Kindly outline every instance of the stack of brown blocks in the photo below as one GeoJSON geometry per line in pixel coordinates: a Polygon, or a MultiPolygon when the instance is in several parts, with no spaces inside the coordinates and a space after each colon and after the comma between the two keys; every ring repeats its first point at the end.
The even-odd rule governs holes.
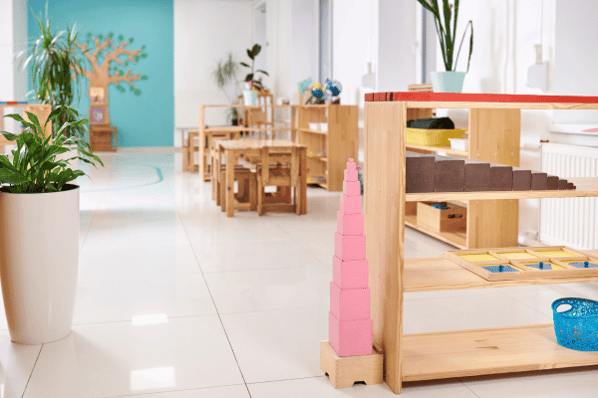
{"type": "Polygon", "coordinates": [[[555,176],[549,176],[545,173],[508,166],[473,160],[433,155],[424,155],[408,151],[406,159],[406,193],[445,192],[503,191],[556,190],[576,189],[574,184],[555,176]]]}

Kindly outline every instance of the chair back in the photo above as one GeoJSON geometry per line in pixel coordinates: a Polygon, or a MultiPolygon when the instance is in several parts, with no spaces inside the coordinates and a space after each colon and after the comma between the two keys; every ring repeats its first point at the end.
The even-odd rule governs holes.
{"type": "Polygon", "coordinates": [[[299,178],[299,169],[298,164],[299,158],[296,148],[291,148],[283,150],[265,147],[261,151],[261,159],[260,172],[263,185],[286,186],[295,186],[299,178]]]}

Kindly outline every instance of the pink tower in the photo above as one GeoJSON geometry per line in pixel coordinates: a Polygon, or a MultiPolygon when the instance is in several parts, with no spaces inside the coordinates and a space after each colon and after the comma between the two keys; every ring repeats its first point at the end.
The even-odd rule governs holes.
{"type": "Polygon", "coordinates": [[[353,159],[349,159],[344,175],[343,192],[340,202],[340,210],[337,214],[337,231],[335,235],[335,254],[333,258],[333,281],[330,285],[329,340],[330,345],[338,356],[348,356],[372,354],[372,340],[373,322],[370,316],[370,291],[368,285],[368,263],[366,259],[366,238],[364,234],[364,216],[362,212],[361,188],[356,165],[353,159]]]}

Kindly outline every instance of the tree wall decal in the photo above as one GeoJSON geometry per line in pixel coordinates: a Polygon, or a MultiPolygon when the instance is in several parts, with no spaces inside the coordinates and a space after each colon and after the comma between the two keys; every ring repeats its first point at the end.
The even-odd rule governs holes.
{"type": "Polygon", "coordinates": [[[127,91],[123,85],[128,82],[130,90],[136,95],[141,95],[141,90],[133,83],[139,80],[147,80],[147,76],[132,72],[131,64],[136,64],[142,58],[146,58],[145,45],[135,50],[126,48],[133,43],[134,39],[130,38],[125,41],[123,35],[119,35],[117,43],[113,38],[113,33],[109,33],[106,37],[102,35],[94,36],[89,32],[86,43],[75,43],[86,56],[92,69],[77,70],[89,79],[89,88],[91,121],[98,123],[110,123],[108,107],[108,88],[110,84],[115,84],[117,89],[122,92],[127,91]],[[94,108],[98,110],[103,109],[103,115],[94,118],[94,108]]]}

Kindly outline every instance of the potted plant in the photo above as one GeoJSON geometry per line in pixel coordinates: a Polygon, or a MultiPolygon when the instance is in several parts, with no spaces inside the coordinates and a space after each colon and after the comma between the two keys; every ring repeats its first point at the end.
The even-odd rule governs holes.
{"type": "MultiPolygon", "coordinates": [[[[225,95],[230,103],[233,103],[226,88],[232,83],[238,83],[237,77],[238,65],[234,60],[232,53],[228,53],[226,60],[222,60],[218,61],[216,67],[212,73],[217,86],[225,95]]],[[[238,125],[238,113],[236,107],[230,107],[228,111],[227,115],[230,120],[232,125],[234,126],[238,125]]],[[[237,96],[237,92],[235,92],[235,99],[237,96]]]]}
{"type": "Polygon", "coordinates": [[[86,126],[75,123],[77,116],[70,111],[75,98],[80,95],[79,84],[84,67],[85,57],[76,45],[79,34],[76,24],[64,30],[58,31],[52,28],[51,19],[48,14],[48,6],[46,2],[45,15],[32,13],[41,32],[39,36],[34,39],[34,44],[25,52],[20,55],[22,57],[27,56],[24,62],[23,69],[29,69],[34,89],[28,94],[36,100],[44,104],[50,104],[53,109],[57,108],[60,112],[57,117],[57,122],[62,126],[66,123],[70,124],[63,133],[68,137],[72,135],[83,137],[86,131],[86,126]]]}
{"type": "Polygon", "coordinates": [[[442,11],[438,0],[417,0],[422,6],[433,14],[436,29],[440,45],[443,60],[446,72],[431,72],[433,88],[435,92],[461,92],[465,74],[469,71],[470,63],[473,47],[473,24],[471,20],[467,24],[460,43],[459,48],[455,56],[455,46],[459,6],[459,0],[454,0],[454,4],[449,3],[449,0],[442,0],[442,11]],[[468,26],[471,30],[470,36],[468,60],[466,72],[459,72],[455,71],[468,26]]]}
{"type": "Polygon", "coordinates": [[[244,90],[243,93],[245,105],[257,105],[257,95],[258,91],[262,90],[263,86],[261,82],[261,78],[257,79],[257,74],[260,73],[266,76],[270,76],[267,72],[263,70],[259,70],[255,71],[255,60],[256,56],[260,53],[262,47],[258,44],[255,44],[251,49],[247,49],[247,53],[251,61],[251,65],[244,62],[239,63],[243,66],[250,69],[250,71],[246,76],[244,80],[247,85],[247,90],[244,90]]]}
{"type": "Polygon", "coordinates": [[[84,171],[69,168],[69,162],[75,158],[86,163],[103,165],[100,159],[92,154],[88,143],[74,135],[65,135],[67,129],[78,129],[89,122],[85,119],[79,120],[77,111],[62,106],[53,109],[43,127],[33,113],[27,113],[28,121],[17,114],[6,115],[22,123],[24,130],[18,135],[1,132],[8,141],[16,141],[17,148],[12,151],[12,161],[8,155],[0,155],[0,260],[0,280],[11,340],[23,344],[39,344],[53,341],[66,337],[71,330],[77,283],[79,248],[79,187],[72,183],[76,178],[85,175],[84,171]],[[47,123],[57,121],[67,111],[78,120],[64,123],[55,128],[53,136],[44,134],[47,123]],[[58,159],[59,155],[69,151],[68,145],[75,145],[80,154],[65,160],[58,159]]]}

